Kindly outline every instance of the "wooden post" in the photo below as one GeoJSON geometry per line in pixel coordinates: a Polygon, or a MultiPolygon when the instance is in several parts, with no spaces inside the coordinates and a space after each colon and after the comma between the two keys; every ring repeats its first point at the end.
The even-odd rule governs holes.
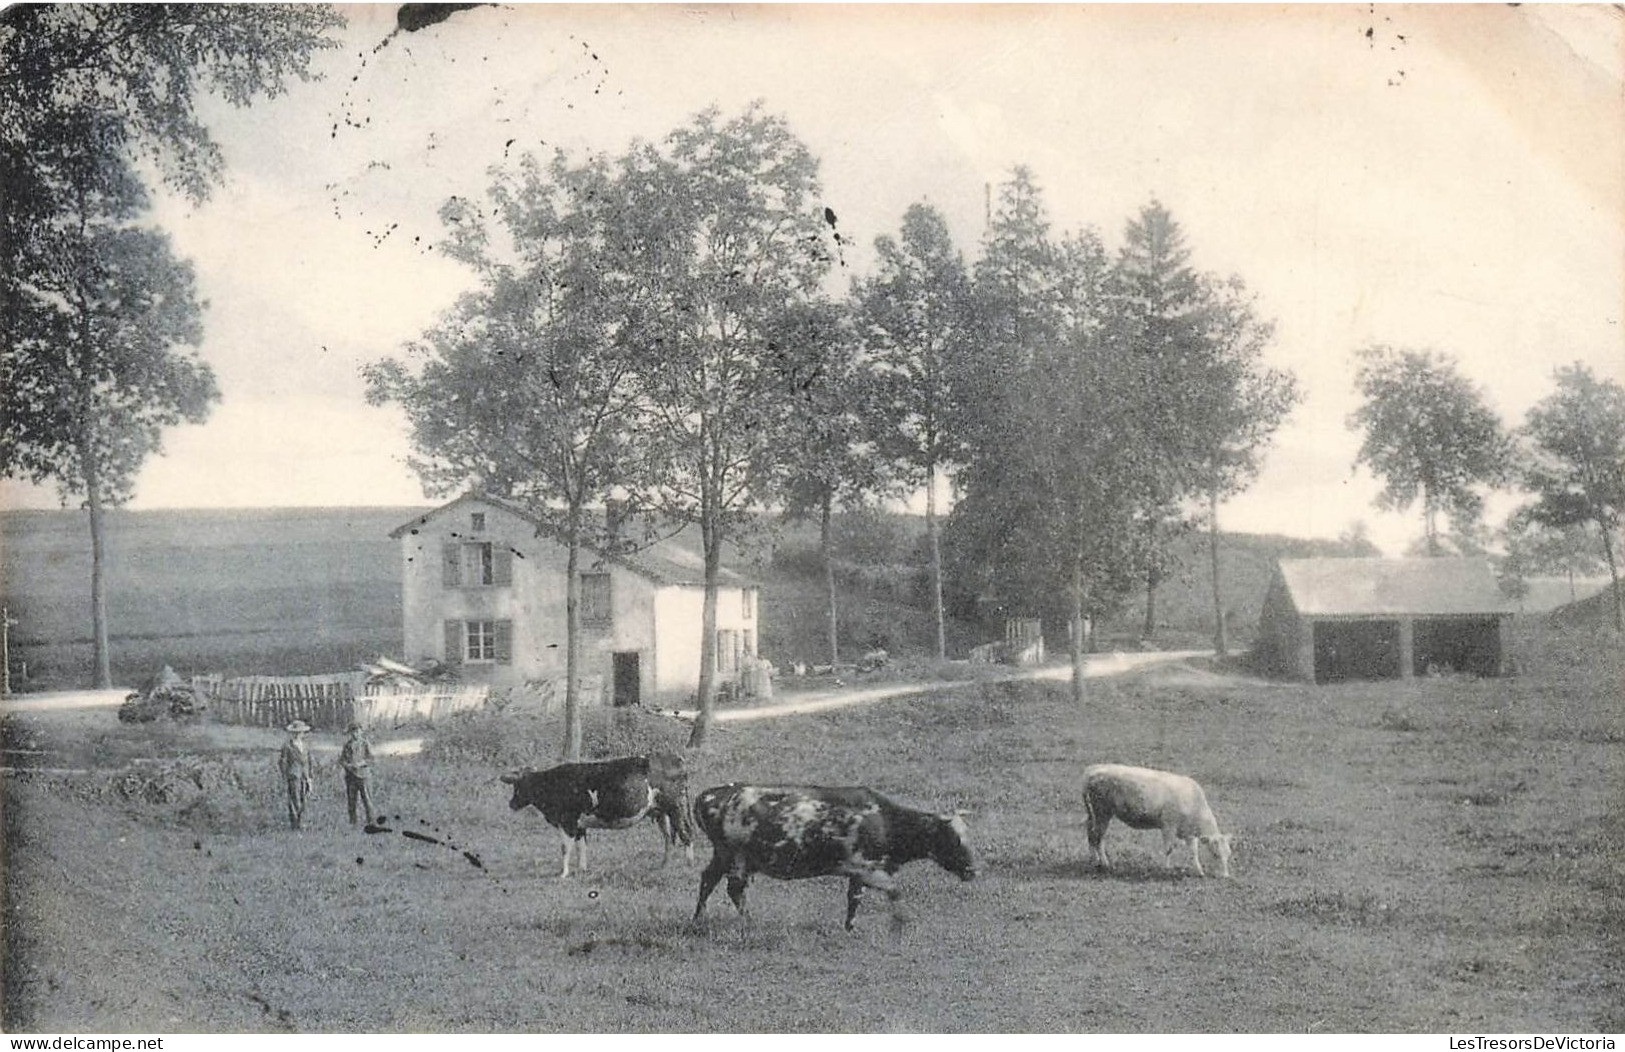
{"type": "Polygon", "coordinates": [[[0,667],[3,667],[3,682],[0,682],[0,694],[8,696],[12,693],[11,686],[9,660],[9,628],[19,623],[9,615],[9,608],[0,607],[0,667]]]}
{"type": "Polygon", "coordinates": [[[1401,618],[1398,623],[1399,629],[1399,647],[1400,679],[1411,679],[1414,675],[1414,621],[1410,618],[1401,618]]]}

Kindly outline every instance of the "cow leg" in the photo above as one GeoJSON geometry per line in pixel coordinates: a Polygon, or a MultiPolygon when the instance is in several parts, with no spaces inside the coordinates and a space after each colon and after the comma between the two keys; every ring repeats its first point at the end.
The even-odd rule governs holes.
{"type": "Polygon", "coordinates": [[[1109,819],[1098,821],[1092,810],[1087,817],[1087,837],[1092,861],[1100,868],[1109,869],[1111,865],[1103,848],[1103,839],[1109,819]]]}
{"type": "Polygon", "coordinates": [[[713,858],[701,875],[699,890],[699,895],[693,919],[697,923],[702,915],[708,898],[729,867],[723,853],[719,850],[714,854],[713,858]]]}
{"type": "Polygon", "coordinates": [[[853,930],[855,917],[859,909],[864,883],[855,876],[849,879],[847,898],[847,907],[845,919],[845,928],[849,931],[853,930]]]}
{"type": "Polygon", "coordinates": [[[898,910],[900,894],[891,875],[879,870],[865,867],[847,871],[849,876],[848,909],[845,927],[849,931],[853,930],[858,901],[863,886],[873,887],[884,892],[892,906],[894,922],[901,923],[901,916],[898,910]]]}
{"type": "Polygon", "coordinates": [[[748,884],[748,876],[730,872],[727,883],[727,892],[740,915],[748,920],[746,901],[746,891],[748,884]]]}
{"type": "Polygon", "coordinates": [[[1197,875],[1205,877],[1205,872],[1202,865],[1200,855],[1200,840],[1196,837],[1190,837],[1189,842],[1193,864],[1197,875]]]}

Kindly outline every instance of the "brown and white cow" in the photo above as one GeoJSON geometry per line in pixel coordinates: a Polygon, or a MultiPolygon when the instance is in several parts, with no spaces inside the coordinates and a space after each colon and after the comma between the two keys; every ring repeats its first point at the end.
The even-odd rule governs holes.
{"type": "Polygon", "coordinates": [[[690,861],[693,857],[693,834],[688,814],[686,777],[680,756],[658,753],[601,761],[565,763],[541,771],[527,770],[501,776],[502,782],[514,786],[509,808],[516,811],[533,805],[548,823],[561,831],[563,863],[560,878],[569,876],[571,848],[576,847],[578,869],[585,867],[584,841],[586,829],[624,829],[651,818],[662,833],[664,847],[662,866],[666,863],[671,846],[680,840],[690,861]]]}
{"type": "Polygon", "coordinates": [[[1104,869],[1112,866],[1101,844],[1107,827],[1114,817],[1135,829],[1160,829],[1163,835],[1166,865],[1172,866],[1174,849],[1188,843],[1196,873],[1205,876],[1200,857],[1200,847],[1205,844],[1214,852],[1220,877],[1230,877],[1231,837],[1221,833],[1201,786],[1188,776],[1152,769],[1114,764],[1100,764],[1086,767],[1083,773],[1084,802],[1087,816],[1087,837],[1092,856],[1104,869]]]}
{"type": "Polygon", "coordinates": [[[705,790],[694,798],[694,818],[713,845],[713,857],[702,874],[694,919],[700,920],[708,897],[725,874],[728,893],[741,915],[746,917],[745,892],[752,875],[762,873],[781,880],[840,875],[849,879],[845,927],[851,931],[864,886],[885,891],[895,910],[899,894],[893,877],[905,863],[928,858],[967,881],[976,875],[977,863],[963,818],[954,813],[939,814],[905,807],[870,789],[861,787],[763,786],[732,784],[705,790]]]}

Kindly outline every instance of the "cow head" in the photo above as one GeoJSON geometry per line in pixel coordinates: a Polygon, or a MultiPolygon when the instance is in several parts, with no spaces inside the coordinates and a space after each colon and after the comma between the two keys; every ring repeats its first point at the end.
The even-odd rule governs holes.
{"type": "Polygon", "coordinates": [[[936,816],[938,820],[931,856],[943,868],[966,881],[973,879],[978,873],[978,862],[971,846],[968,828],[959,812],[952,812],[936,816]]]}
{"type": "Polygon", "coordinates": [[[1199,837],[1200,842],[1206,844],[1212,852],[1218,863],[1218,876],[1227,878],[1230,876],[1229,865],[1231,854],[1231,836],[1226,834],[1199,837]]]}
{"type": "Polygon", "coordinates": [[[514,789],[510,802],[510,809],[516,811],[522,809],[531,803],[530,796],[525,783],[525,776],[531,772],[527,768],[522,770],[501,775],[499,780],[504,784],[512,785],[514,789]]]}

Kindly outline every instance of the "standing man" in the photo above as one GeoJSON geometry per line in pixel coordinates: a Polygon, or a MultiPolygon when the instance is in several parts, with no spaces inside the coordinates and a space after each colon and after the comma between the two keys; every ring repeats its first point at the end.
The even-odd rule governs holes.
{"type": "Polygon", "coordinates": [[[370,745],[364,736],[359,722],[351,722],[347,729],[349,736],[340,753],[339,762],[344,774],[349,820],[353,827],[357,821],[357,800],[363,805],[367,825],[374,825],[374,815],[369,792],[370,766],[372,757],[370,745]]]}
{"type": "Polygon", "coordinates": [[[312,728],[302,720],[296,719],[285,727],[291,738],[283,746],[279,755],[279,765],[285,782],[288,801],[288,815],[291,827],[295,830],[300,830],[308,792],[311,787],[311,773],[310,756],[305,741],[305,736],[312,728]]]}

